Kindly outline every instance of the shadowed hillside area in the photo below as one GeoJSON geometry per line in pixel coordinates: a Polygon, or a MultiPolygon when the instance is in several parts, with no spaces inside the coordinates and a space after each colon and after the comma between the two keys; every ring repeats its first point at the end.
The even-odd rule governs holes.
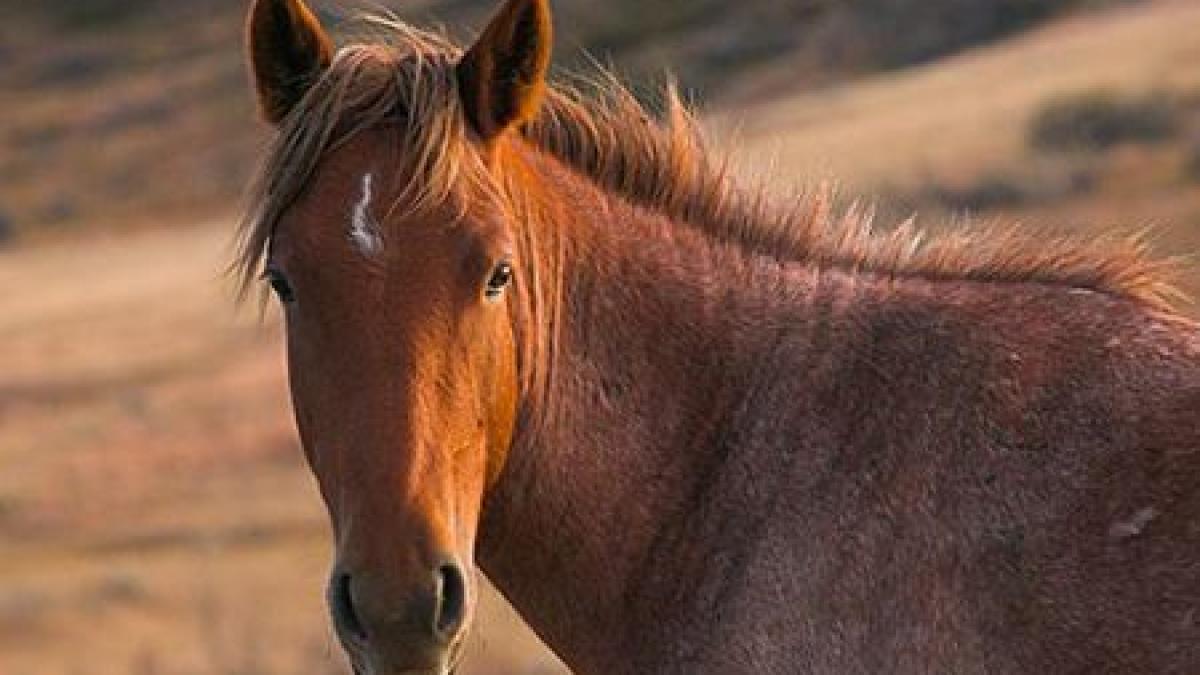
{"type": "MultiPolygon", "coordinates": [[[[69,2],[6,3],[0,9],[0,87],[17,106],[7,106],[0,132],[5,151],[0,158],[0,216],[9,235],[42,236],[83,228],[151,226],[225,212],[240,195],[265,131],[252,123],[240,42],[243,0],[82,0],[69,2]]],[[[560,65],[581,64],[592,58],[632,74],[638,82],[658,81],[669,71],[703,100],[740,100],[923,61],[1020,30],[1049,17],[1101,4],[1094,0],[859,0],[852,2],[750,0],[736,3],[713,0],[611,1],[562,0],[556,3],[560,65]],[[773,67],[784,71],[766,79],[754,76],[773,67]]],[[[382,2],[313,2],[331,26],[362,11],[386,8],[423,25],[439,23],[459,39],[474,34],[493,5],[485,0],[418,0],[382,2]]]]}
{"type": "MultiPolygon", "coordinates": [[[[225,275],[237,205],[270,131],[256,120],[242,55],[243,0],[80,0],[0,4],[0,328],[0,675],[161,674],[265,675],[349,672],[327,625],[322,594],[331,548],[324,510],[298,446],[290,414],[278,316],[236,307],[225,275]]],[[[1127,2],[1091,0],[553,0],[563,68],[610,62],[646,93],[669,71],[677,75],[721,145],[734,148],[743,174],[763,179],[781,199],[826,182],[835,184],[842,199],[873,208],[882,228],[917,214],[919,225],[939,230],[1002,221],[1086,236],[1143,230],[1155,252],[1194,258],[1200,247],[1200,3],[1189,0],[1127,2]]],[[[486,598],[462,675],[543,675],[566,672],[493,593],[486,598]]],[[[452,35],[470,37],[495,5],[489,0],[390,0],[383,5],[417,24],[443,23],[452,35]]],[[[313,2],[329,25],[342,26],[363,4],[313,2]]],[[[1195,262],[1181,265],[1180,288],[1200,293],[1195,262]]]]}

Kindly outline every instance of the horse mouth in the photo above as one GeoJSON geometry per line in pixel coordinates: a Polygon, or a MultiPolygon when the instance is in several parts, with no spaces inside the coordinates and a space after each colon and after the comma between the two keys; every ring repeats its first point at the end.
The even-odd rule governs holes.
{"type": "Polygon", "coordinates": [[[369,663],[366,657],[353,653],[348,653],[351,668],[354,675],[455,675],[460,667],[465,656],[465,639],[460,639],[447,651],[447,657],[439,664],[414,668],[389,668],[382,670],[375,669],[369,663]]]}

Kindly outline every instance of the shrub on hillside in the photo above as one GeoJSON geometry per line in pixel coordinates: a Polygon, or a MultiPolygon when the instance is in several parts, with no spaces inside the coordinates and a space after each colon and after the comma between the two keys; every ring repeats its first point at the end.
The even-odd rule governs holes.
{"type": "Polygon", "coordinates": [[[993,169],[976,176],[952,180],[930,177],[914,190],[901,191],[901,200],[917,210],[931,206],[937,209],[954,212],[980,213],[1059,201],[1090,192],[1096,185],[1098,168],[1095,162],[1082,158],[1045,158],[1010,167],[993,169]]]}
{"type": "Polygon", "coordinates": [[[1104,150],[1116,145],[1132,142],[1150,143],[1169,139],[1176,133],[1179,124],[1177,107],[1164,95],[1156,94],[1138,98],[1126,98],[1110,92],[1089,92],[1052,100],[1035,115],[1029,126],[1029,144],[1037,151],[1091,151],[1104,150]]]}
{"type": "MultiPolygon", "coordinates": [[[[16,230],[14,225],[10,218],[2,211],[0,211],[0,248],[15,239],[16,235],[16,230]]],[[[0,518],[8,511],[9,504],[0,498],[0,518]]]]}
{"type": "Polygon", "coordinates": [[[104,29],[127,20],[155,4],[156,0],[74,0],[69,2],[57,1],[31,3],[27,9],[48,18],[55,25],[63,29],[104,29]]]}
{"type": "Polygon", "coordinates": [[[848,15],[845,39],[865,42],[860,47],[869,62],[860,65],[879,67],[899,67],[929,60],[960,49],[1006,35],[1085,3],[1078,0],[860,0],[832,5],[848,15]]]}
{"type": "Polygon", "coordinates": [[[1195,182],[1200,182],[1200,138],[1194,139],[1187,149],[1183,169],[1184,177],[1189,180],[1195,182]]]}

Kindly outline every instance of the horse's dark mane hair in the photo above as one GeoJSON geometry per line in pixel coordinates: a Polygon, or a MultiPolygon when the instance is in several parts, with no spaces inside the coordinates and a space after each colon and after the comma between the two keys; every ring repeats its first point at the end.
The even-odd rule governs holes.
{"type": "MultiPolygon", "coordinates": [[[[522,139],[626,200],[758,255],[895,277],[1059,284],[1125,297],[1163,309],[1177,293],[1166,277],[1171,264],[1150,258],[1142,241],[1132,236],[1081,240],[1018,231],[1015,227],[974,228],[928,237],[907,223],[883,233],[874,233],[870,215],[859,208],[837,210],[822,191],[782,206],[759,189],[745,189],[734,182],[726,155],[711,153],[693,116],[668,87],[666,114],[657,119],[615,78],[604,74],[577,87],[549,86],[539,118],[521,128],[522,139]]],[[[453,67],[462,51],[444,38],[389,19],[371,18],[373,39],[341,50],[330,67],[281,125],[260,173],[241,232],[240,254],[235,264],[244,287],[259,271],[277,219],[302,191],[324,153],[364,128],[398,122],[415,182],[402,192],[403,207],[415,210],[444,201],[465,186],[496,192],[500,183],[469,145],[453,67]]]]}

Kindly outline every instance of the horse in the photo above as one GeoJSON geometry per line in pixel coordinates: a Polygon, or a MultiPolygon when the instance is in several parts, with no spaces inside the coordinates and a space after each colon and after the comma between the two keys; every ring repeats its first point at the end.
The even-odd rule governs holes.
{"type": "Polygon", "coordinates": [[[272,288],[282,308],[292,402],[300,440],[330,517],[335,554],[327,595],[333,626],[357,674],[448,673],[456,668],[475,612],[481,570],[567,665],[580,674],[893,673],[1200,673],[1200,328],[1173,305],[1170,264],[1154,259],[1135,238],[1069,240],[999,226],[923,236],[910,222],[880,232],[864,209],[840,206],[819,190],[784,203],[734,179],[725,154],[709,148],[691,111],[672,92],[654,115],[609,75],[550,81],[552,24],[547,0],[507,0],[471,46],[379,17],[367,37],[338,49],[303,0],[254,0],[248,18],[249,64],[261,114],[275,129],[243,223],[235,267],[245,287],[272,288]]]}

